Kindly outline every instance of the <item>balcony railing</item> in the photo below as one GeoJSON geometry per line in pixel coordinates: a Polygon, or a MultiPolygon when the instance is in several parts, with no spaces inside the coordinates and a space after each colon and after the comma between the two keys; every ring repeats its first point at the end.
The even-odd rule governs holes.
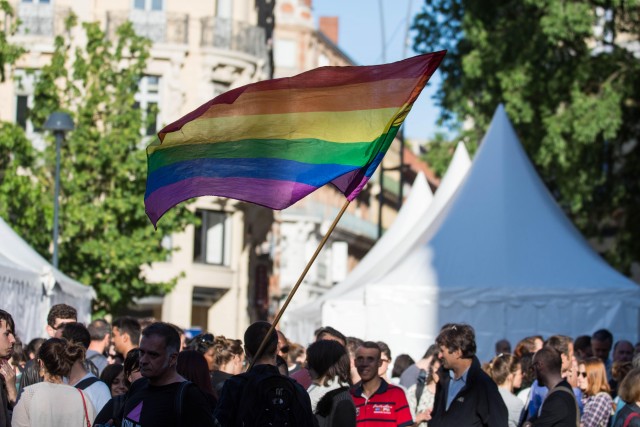
{"type": "Polygon", "coordinates": [[[263,28],[228,19],[216,17],[206,17],[201,19],[202,34],[201,39],[201,46],[206,47],[212,47],[234,51],[240,51],[261,58],[266,56],[266,44],[265,33],[263,28]]]}
{"type": "Polygon", "coordinates": [[[64,30],[65,21],[71,12],[69,8],[55,7],[49,4],[43,4],[19,3],[16,8],[17,16],[20,22],[17,32],[18,35],[40,36],[53,37],[62,34],[64,30]]]}
{"type": "Polygon", "coordinates": [[[117,28],[127,21],[131,21],[135,30],[138,35],[148,38],[154,43],[188,44],[188,29],[189,18],[187,14],[161,12],[161,13],[148,12],[142,13],[135,13],[138,11],[108,11],[107,15],[106,32],[109,38],[113,39],[117,28]]]}

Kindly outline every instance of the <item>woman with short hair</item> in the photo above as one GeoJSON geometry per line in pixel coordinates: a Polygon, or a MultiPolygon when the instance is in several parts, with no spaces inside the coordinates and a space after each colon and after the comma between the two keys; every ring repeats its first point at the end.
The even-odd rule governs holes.
{"type": "Polygon", "coordinates": [[[76,361],[83,360],[85,355],[85,350],[83,346],[58,338],[51,338],[43,343],[38,351],[37,362],[44,373],[44,380],[39,383],[33,384],[25,388],[21,397],[13,411],[12,427],[46,426],[51,427],[90,427],[95,417],[95,410],[89,398],[79,389],[64,383],[63,378],[69,375],[72,366],[76,361]]]}
{"type": "Polygon", "coordinates": [[[625,404],[618,413],[611,427],[640,427],[640,368],[635,368],[630,371],[621,382],[618,389],[618,395],[625,404]]]}
{"type": "Polygon", "coordinates": [[[607,427],[612,411],[612,399],[609,393],[610,389],[607,379],[606,369],[604,364],[601,359],[593,357],[580,362],[578,366],[578,376],[577,380],[578,386],[583,392],[583,401],[584,407],[581,419],[581,427],[607,427]]]}
{"type": "Polygon", "coordinates": [[[512,393],[514,389],[520,388],[522,381],[522,372],[521,365],[516,357],[510,354],[499,354],[490,362],[486,373],[492,378],[497,385],[500,394],[508,410],[508,423],[509,427],[517,427],[524,404],[517,396],[512,393]]]}

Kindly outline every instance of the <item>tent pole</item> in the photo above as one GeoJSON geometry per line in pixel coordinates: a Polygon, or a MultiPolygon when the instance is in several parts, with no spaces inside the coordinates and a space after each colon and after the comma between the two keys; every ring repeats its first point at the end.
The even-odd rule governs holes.
{"type": "Polygon", "coordinates": [[[293,297],[317,257],[340,220],[350,203],[350,200],[347,200],[343,206],[319,244],[316,250],[307,264],[300,276],[294,287],[293,287],[286,300],[273,321],[270,328],[257,351],[253,357],[249,369],[253,367],[255,362],[263,352],[266,346],[268,338],[273,332],[293,297]]]}

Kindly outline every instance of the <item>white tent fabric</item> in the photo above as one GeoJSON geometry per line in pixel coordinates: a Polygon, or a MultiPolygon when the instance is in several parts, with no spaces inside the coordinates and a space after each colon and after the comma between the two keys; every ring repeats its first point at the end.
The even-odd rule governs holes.
{"type": "MultiPolygon", "coordinates": [[[[448,169],[434,197],[423,174],[418,174],[410,193],[393,224],[348,276],[345,280],[311,303],[285,314],[283,322],[283,329],[292,340],[299,342],[306,343],[312,340],[314,331],[323,324],[336,327],[330,314],[325,318],[323,313],[334,308],[336,304],[343,304],[336,309],[340,324],[357,325],[357,319],[363,317],[365,307],[360,303],[364,286],[383,275],[406,255],[407,250],[419,234],[415,230],[424,229],[453,193],[469,169],[471,162],[467,151],[463,144],[459,144],[448,169]],[[347,299],[344,294],[360,292],[347,299]]],[[[361,336],[354,333],[350,335],[361,336]]]]}
{"type": "Polygon", "coordinates": [[[19,236],[4,220],[0,217],[0,291],[3,303],[1,308],[11,313],[15,320],[17,332],[21,339],[26,342],[33,338],[43,336],[47,313],[51,305],[61,303],[69,304],[78,310],[78,320],[84,322],[90,321],[91,300],[95,297],[95,290],[72,279],[53,267],[19,236]]]}
{"type": "MultiPolygon", "coordinates": [[[[521,338],[536,334],[549,335],[559,333],[574,337],[608,327],[616,338],[637,341],[640,317],[640,287],[609,266],[588,244],[564,214],[540,179],[518,140],[502,106],[497,110],[469,173],[457,192],[400,263],[383,277],[369,282],[364,291],[365,315],[358,319],[360,338],[386,341],[395,353],[407,353],[418,358],[434,340],[441,326],[449,322],[466,322],[475,328],[479,356],[484,360],[490,359],[496,340],[507,338],[514,344],[521,338]]],[[[348,335],[354,330],[346,323],[338,323],[340,313],[346,317],[346,311],[333,314],[332,325],[348,335]]],[[[323,323],[330,322],[323,314],[323,323]]]]}

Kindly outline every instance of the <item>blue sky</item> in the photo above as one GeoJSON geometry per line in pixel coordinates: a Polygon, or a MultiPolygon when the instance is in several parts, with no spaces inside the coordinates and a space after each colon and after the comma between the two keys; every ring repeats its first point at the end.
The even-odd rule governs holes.
{"type": "MultiPolygon", "coordinates": [[[[339,16],[339,47],[360,65],[370,65],[400,60],[406,57],[416,55],[411,48],[412,40],[406,50],[404,46],[407,24],[407,15],[410,7],[410,23],[415,14],[419,12],[424,0],[382,0],[382,7],[384,14],[384,25],[386,44],[386,61],[383,61],[382,37],[380,13],[380,0],[313,0],[313,10],[316,20],[321,16],[339,16]]],[[[415,103],[413,108],[405,122],[405,134],[409,139],[426,140],[440,130],[435,123],[439,112],[432,97],[440,76],[436,73],[415,103]]]]}

